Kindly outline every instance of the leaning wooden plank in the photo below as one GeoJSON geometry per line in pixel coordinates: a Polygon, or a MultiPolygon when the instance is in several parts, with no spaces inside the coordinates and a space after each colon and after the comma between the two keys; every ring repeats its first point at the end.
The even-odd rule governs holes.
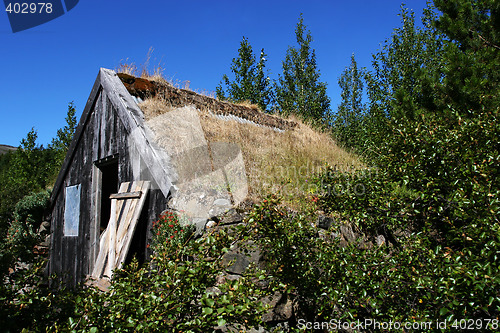
{"type": "Polygon", "coordinates": [[[101,276],[107,256],[109,244],[109,239],[107,234],[108,230],[107,228],[101,235],[100,240],[99,253],[96,262],[95,262],[93,271],[91,275],[92,279],[99,279],[101,276]]]}
{"type": "MultiPolygon", "coordinates": [[[[109,226],[111,223],[113,216],[110,216],[110,220],[108,222],[108,226],[101,235],[99,245],[100,243],[99,249],[98,256],[94,265],[93,271],[91,275],[93,279],[98,279],[102,277],[103,271],[106,267],[104,266],[109,262],[108,258],[110,242],[109,241],[109,230],[110,230],[109,226]]],[[[125,192],[127,187],[128,183],[122,183],[119,189],[123,192],[125,192]]],[[[120,208],[115,206],[115,210],[112,206],[110,214],[113,215],[114,210],[116,212],[116,208],[120,208]]],[[[117,206],[122,206],[119,202],[117,206]]],[[[115,199],[111,202],[116,201],[115,199]]]]}
{"type": "Polygon", "coordinates": [[[128,253],[133,236],[134,233],[147,195],[148,190],[149,192],[150,182],[146,181],[142,184],[142,188],[141,190],[144,194],[138,201],[136,206],[134,210],[134,213],[130,220],[128,229],[120,249],[118,259],[117,257],[117,262],[116,266],[118,269],[122,267],[128,253]]]}
{"type": "MultiPolygon", "coordinates": [[[[111,214],[110,221],[108,225],[107,229],[109,229],[108,235],[109,239],[108,258],[107,262],[104,268],[103,275],[109,278],[112,276],[112,272],[115,268],[116,256],[116,236],[119,220],[119,218],[123,215],[124,211],[124,201],[122,200],[111,199],[111,214]]],[[[119,193],[124,193],[128,191],[130,186],[130,182],[125,182],[120,185],[119,193]]]]}
{"type": "MultiPolygon", "coordinates": [[[[120,239],[122,238],[122,234],[124,233],[124,229],[128,228],[127,223],[127,219],[131,214],[131,210],[135,207],[135,203],[139,200],[136,198],[133,198],[125,200],[119,200],[123,204],[123,208],[118,219],[119,223],[117,227],[117,234],[116,243],[118,244],[120,239]]],[[[137,182],[132,182],[129,186],[129,191],[135,191],[137,187],[137,182]]],[[[117,246],[116,251],[117,253],[121,247],[117,246]]],[[[116,265],[116,260],[115,263],[116,265]]]]}
{"type": "Polygon", "coordinates": [[[111,215],[109,223],[107,228],[108,232],[109,245],[108,250],[108,259],[106,265],[104,269],[103,275],[110,278],[113,267],[113,263],[115,262],[116,236],[116,223],[117,223],[116,219],[117,211],[116,213],[117,200],[112,198],[111,205],[111,215]]]}
{"type": "MultiPolygon", "coordinates": [[[[130,203],[129,208],[127,214],[127,216],[123,217],[123,223],[120,224],[118,229],[117,238],[117,242],[120,243],[120,241],[126,233],[127,230],[129,226],[130,220],[133,215],[134,210],[138,200],[130,200],[129,203],[130,203]]],[[[141,190],[144,182],[142,181],[137,181],[133,183],[133,187],[132,189],[137,192],[142,192],[141,190]]]]}
{"type": "MultiPolygon", "coordinates": [[[[138,203],[141,199],[136,199],[132,200],[128,200],[129,205],[128,210],[126,216],[123,216],[117,236],[117,255],[115,264],[118,269],[120,260],[121,254],[123,247],[123,243],[125,236],[128,232],[131,223],[138,203]]],[[[134,190],[139,191],[141,190],[144,182],[142,181],[137,181],[133,183],[134,190]]]]}
{"type": "Polygon", "coordinates": [[[124,221],[124,227],[119,237],[117,238],[118,242],[117,244],[119,255],[116,262],[117,268],[121,267],[127,256],[131,241],[136,228],[137,222],[143,207],[144,201],[136,200],[134,207],[131,207],[130,213],[126,221],[124,221]]]}
{"type": "Polygon", "coordinates": [[[141,197],[142,193],[141,191],[134,191],[136,192],[131,192],[112,194],[110,195],[110,199],[137,199],[141,197]]]}

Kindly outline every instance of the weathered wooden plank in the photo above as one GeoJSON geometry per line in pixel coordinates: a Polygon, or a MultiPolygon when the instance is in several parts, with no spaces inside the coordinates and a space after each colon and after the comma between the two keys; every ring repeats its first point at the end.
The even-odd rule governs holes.
{"type": "Polygon", "coordinates": [[[98,133],[99,139],[99,159],[101,159],[107,156],[106,151],[106,123],[105,121],[106,117],[108,100],[107,96],[107,92],[103,91],[102,98],[102,108],[101,113],[97,115],[99,118],[99,135],[98,133]]]}
{"type": "Polygon", "coordinates": [[[89,268],[87,274],[91,274],[93,270],[95,262],[99,253],[100,220],[101,212],[100,206],[102,194],[102,173],[97,166],[93,165],[92,172],[92,191],[91,196],[89,199],[91,202],[91,209],[92,213],[90,221],[90,239],[89,262],[89,268]]]}
{"type": "Polygon", "coordinates": [[[84,133],[84,138],[85,143],[84,148],[84,162],[82,166],[82,172],[80,176],[80,182],[82,185],[82,196],[84,205],[80,207],[80,213],[81,219],[80,223],[81,231],[81,237],[80,237],[77,245],[79,249],[78,259],[77,260],[79,264],[78,275],[78,281],[85,277],[89,272],[91,249],[91,237],[90,235],[92,227],[92,211],[88,208],[91,207],[92,190],[92,183],[89,181],[82,181],[91,177],[93,170],[92,155],[93,137],[94,139],[93,130],[92,115],[91,115],[88,124],[84,133]]]}
{"type": "MultiPolygon", "coordinates": [[[[131,199],[119,200],[118,202],[121,206],[119,212],[117,228],[117,235],[123,234],[123,228],[125,228],[126,221],[131,210],[135,207],[135,203],[138,199],[131,199]]],[[[134,191],[136,187],[136,182],[127,182],[125,188],[119,192],[123,192],[134,191]]],[[[116,259],[112,262],[114,267],[116,267],[116,259]]],[[[114,253],[116,254],[118,251],[118,246],[114,253]]],[[[118,235],[115,243],[118,243],[118,235]]],[[[117,257],[119,256],[115,256],[115,258],[117,257]]]]}
{"type": "MultiPolygon", "coordinates": [[[[133,236],[134,233],[146,198],[146,195],[144,195],[138,200],[135,210],[134,208],[134,213],[129,223],[128,230],[124,239],[123,240],[123,244],[120,251],[116,266],[118,269],[122,267],[128,253],[133,236]]],[[[149,189],[150,182],[142,182],[142,191],[146,194],[149,189]]]]}
{"type": "Polygon", "coordinates": [[[101,235],[100,240],[99,253],[96,262],[95,262],[93,271],[91,275],[93,279],[98,279],[101,277],[103,269],[104,266],[107,258],[108,248],[109,250],[109,244],[108,229],[106,229],[101,235]]]}
{"type": "Polygon", "coordinates": [[[88,244],[87,263],[87,267],[85,271],[85,275],[90,275],[93,269],[94,263],[97,258],[98,252],[99,230],[98,226],[99,216],[97,213],[99,206],[102,176],[99,169],[94,165],[94,161],[98,160],[99,154],[98,150],[99,138],[99,124],[96,115],[100,113],[100,109],[102,106],[102,94],[99,94],[98,101],[95,106],[94,111],[91,116],[88,127],[91,132],[89,135],[92,142],[91,147],[91,159],[90,164],[91,186],[89,186],[89,193],[85,200],[89,203],[90,208],[88,222],[89,220],[88,244]],[[99,195],[99,201],[95,200],[99,195]]]}
{"type": "Polygon", "coordinates": [[[100,120],[99,116],[102,112],[102,93],[99,93],[98,100],[93,111],[91,115],[91,119],[88,126],[92,126],[92,161],[97,161],[99,158],[99,142],[100,124],[99,120],[100,120]]]}
{"type": "Polygon", "coordinates": [[[51,235],[50,255],[49,268],[49,272],[54,273],[61,273],[62,257],[62,232],[63,210],[62,206],[63,204],[63,200],[57,200],[57,201],[52,212],[51,235]]]}
{"type": "Polygon", "coordinates": [[[112,274],[112,270],[114,269],[114,265],[116,253],[116,235],[117,213],[116,209],[117,204],[117,200],[112,200],[111,205],[111,215],[109,223],[107,228],[108,232],[108,251],[107,257],[108,255],[107,263],[104,269],[103,275],[110,278],[112,274]]]}
{"type": "MultiPolygon", "coordinates": [[[[107,229],[110,229],[109,239],[108,256],[107,262],[104,270],[103,274],[109,278],[112,276],[112,272],[115,268],[116,256],[116,235],[119,224],[123,214],[126,212],[128,202],[127,201],[112,199],[111,215],[110,224],[113,220],[113,223],[108,225],[107,229]]],[[[121,183],[118,193],[124,193],[130,191],[131,184],[129,182],[121,183]]]]}
{"type": "MultiPolygon", "coordinates": [[[[128,203],[126,215],[122,216],[118,231],[117,238],[118,249],[122,248],[123,239],[128,229],[133,215],[137,205],[138,200],[129,200],[128,203]]],[[[142,192],[142,186],[144,182],[142,181],[133,182],[133,186],[132,190],[134,190],[138,192],[142,192]]]]}
{"type": "Polygon", "coordinates": [[[109,102],[109,96],[108,98],[107,109],[106,113],[105,124],[105,135],[106,133],[105,141],[105,145],[106,157],[117,153],[115,145],[115,137],[117,134],[115,130],[115,126],[116,116],[115,108],[113,104],[109,102]]]}
{"type": "Polygon", "coordinates": [[[136,191],[134,192],[129,192],[121,193],[111,194],[109,198],[112,199],[126,199],[139,198],[142,196],[142,192],[140,191],[136,191]]]}

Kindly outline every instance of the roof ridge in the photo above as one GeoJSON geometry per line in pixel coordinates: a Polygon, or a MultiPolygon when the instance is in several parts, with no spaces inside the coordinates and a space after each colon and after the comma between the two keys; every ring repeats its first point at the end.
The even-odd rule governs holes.
{"type": "Polygon", "coordinates": [[[265,113],[255,108],[244,105],[236,104],[226,101],[222,101],[215,98],[203,95],[190,90],[178,88],[166,83],[161,83],[157,81],[144,78],[140,78],[124,73],[117,73],[118,76],[130,94],[143,100],[147,98],[158,96],[158,95],[173,107],[180,107],[188,105],[193,105],[199,109],[205,111],[210,111],[216,115],[227,116],[231,115],[265,126],[278,129],[283,131],[292,129],[297,126],[296,122],[284,119],[283,118],[265,113]]]}

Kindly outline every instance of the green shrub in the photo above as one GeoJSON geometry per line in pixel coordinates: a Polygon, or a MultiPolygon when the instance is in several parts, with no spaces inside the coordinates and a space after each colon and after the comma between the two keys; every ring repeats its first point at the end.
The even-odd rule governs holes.
{"type": "Polygon", "coordinates": [[[65,322],[55,323],[53,328],[59,330],[72,330],[86,332],[98,332],[132,331],[207,332],[218,326],[240,324],[246,327],[256,326],[264,310],[263,306],[259,300],[263,293],[254,283],[259,280],[251,275],[243,276],[237,280],[222,279],[223,267],[222,256],[235,239],[224,231],[214,232],[193,240],[194,227],[183,224],[173,212],[167,212],[154,222],[151,248],[153,252],[151,262],[140,268],[137,261],[115,273],[109,292],[103,293],[91,288],[74,299],[75,306],[74,311],[65,322]]]}
{"type": "MultiPolygon", "coordinates": [[[[495,273],[498,269],[498,258],[500,239],[497,227],[492,230],[492,234],[483,236],[484,243],[479,247],[474,244],[459,250],[435,244],[433,236],[422,233],[410,233],[407,237],[398,239],[398,246],[384,246],[364,247],[356,242],[341,246],[339,237],[330,240],[317,237],[310,225],[312,221],[305,216],[298,214],[291,214],[279,204],[279,199],[270,197],[258,206],[250,217],[260,238],[260,243],[269,257],[268,270],[275,279],[275,289],[292,294],[301,306],[303,319],[328,322],[333,319],[348,322],[374,320],[381,322],[427,322],[448,321],[448,330],[453,331],[452,325],[462,319],[474,322],[475,328],[485,324],[484,318],[497,320],[500,313],[499,277],[495,273]]],[[[339,235],[339,225],[329,231],[339,235]]],[[[378,331],[369,326],[365,331],[378,331]]],[[[426,331],[435,331],[434,325],[426,331]]],[[[363,217],[361,213],[352,216],[363,217]]],[[[357,207],[361,212],[365,207],[357,207]]]]}

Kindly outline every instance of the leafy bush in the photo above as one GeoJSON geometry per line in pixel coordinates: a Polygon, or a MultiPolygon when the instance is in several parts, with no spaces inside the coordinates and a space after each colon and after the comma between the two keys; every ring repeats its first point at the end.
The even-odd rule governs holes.
{"type": "Polygon", "coordinates": [[[154,223],[151,247],[153,254],[151,261],[141,268],[136,262],[115,272],[109,292],[102,292],[92,287],[80,286],[73,290],[43,288],[39,279],[41,264],[16,276],[13,286],[2,289],[0,296],[2,306],[0,323],[4,321],[7,328],[16,331],[23,328],[33,331],[119,332],[130,331],[208,332],[218,326],[247,327],[257,326],[265,308],[259,300],[265,293],[255,284],[262,278],[250,271],[236,280],[224,278],[222,256],[244,231],[231,235],[223,230],[215,231],[197,239],[193,239],[194,227],[186,225],[172,212],[166,212],[154,223]]]}
{"type": "MultiPolygon", "coordinates": [[[[356,242],[341,246],[339,237],[328,239],[318,237],[307,216],[290,213],[280,205],[278,199],[271,197],[258,206],[250,218],[260,236],[260,244],[272,260],[268,260],[268,270],[275,279],[275,288],[292,294],[300,305],[302,319],[328,322],[333,319],[348,322],[371,320],[382,322],[432,322],[448,320],[448,329],[457,320],[496,319],[500,313],[499,277],[494,273],[498,270],[498,255],[500,240],[497,226],[490,235],[483,235],[483,245],[473,244],[458,250],[436,244],[432,236],[421,232],[414,232],[398,239],[397,246],[363,246],[356,242]]],[[[364,207],[357,207],[358,212],[351,215],[361,218],[364,207]]],[[[329,231],[334,235],[339,235],[339,225],[329,231]]],[[[368,327],[366,331],[377,331],[368,327]]]]}
{"type": "Polygon", "coordinates": [[[221,257],[234,239],[223,231],[211,233],[201,238],[193,239],[194,230],[192,226],[182,225],[175,214],[168,212],[155,222],[153,239],[151,245],[154,254],[150,263],[140,268],[136,262],[117,272],[112,282],[110,292],[101,293],[89,288],[84,297],[76,299],[74,313],[66,323],[55,325],[60,329],[66,329],[82,331],[126,331],[163,331],[206,332],[228,323],[249,326],[256,325],[264,308],[258,301],[260,293],[248,275],[232,281],[220,278],[223,268],[221,257]]]}
{"type": "Polygon", "coordinates": [[[16,204],[13,215],[15,219],[10,222],[6,236],[5,241],[0,244],[0,277],[4,277],[9,268],[13,269],[18,261],[25,263],[31,263],[34,258],[33,248],[43,239],[36,233],[42,221],[44,212],[47,207],[50,195],[50,191],[45,190],[40,192],[27,195],[16,204]]]}

